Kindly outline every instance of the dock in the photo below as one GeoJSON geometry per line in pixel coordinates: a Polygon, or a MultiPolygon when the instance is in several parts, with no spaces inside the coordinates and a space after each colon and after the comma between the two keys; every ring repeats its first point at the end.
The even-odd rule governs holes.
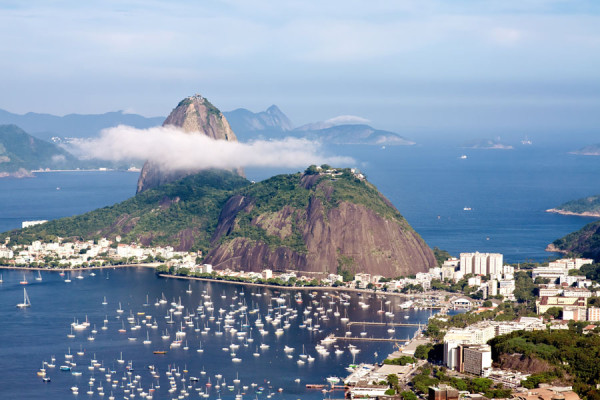
{"type": "Polygon", "coordinates": [[[386,342],[401,342],[403,343],[411,341],[407,339],[386,338],[382,338],[362,337],[357,337],[347,336],[341,337],[335,336],[334,339],[342,341],[365,341],[386,342]]]}
{"type": "Polygon", "coordinates": [[[356,321],[351,321],[347,323],[347,326],[357,325],[374,326],[382,326],[403,327],[421,327],[426,325],[427,324],[409,323],[390,323],[378,322],[356,321]]]}

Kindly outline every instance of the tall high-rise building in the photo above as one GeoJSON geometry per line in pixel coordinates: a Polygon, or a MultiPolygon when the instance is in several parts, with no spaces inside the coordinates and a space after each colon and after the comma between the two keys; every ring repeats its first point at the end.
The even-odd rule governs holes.
{"type": "Polygon", "coordinates": [[[498,253],[482,253],[477,252],[473,253],[460,253],[460,270],[464,275],[468,274],[483,275],[494,275],[503,273],[503,255],[498,253]]]}

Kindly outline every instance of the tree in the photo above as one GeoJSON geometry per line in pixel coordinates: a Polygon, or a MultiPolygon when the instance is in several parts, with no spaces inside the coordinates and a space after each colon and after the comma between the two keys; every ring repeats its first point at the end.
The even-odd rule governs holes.
{"type": "Polygon", "coordinates": [[[562,314],[562,308],[558,307],[550,307],[544,314],[545,317],[548,318],[558,319],[561,318],[562,314]]]}
{"type": "Polygon", "coordinates": [[[490,388],[493,383],[493,381],[487,378],[474,378],[471,382],[471,388],[472,392],[481,393],[485,393],[490,388]]]}
{"type": "Polygon", "coordinates": [[[311,165],[305,170],[305,174],[308,175],[315,175],[319,174],[319,170],[317,166],[315,165],[311,165]]]}
{"type": "Polygon", "coordinates": [[[400,393],[400,394],[403,400],[417,400],[417,397],[415,393],[410,391],[404,391],[400,393]]]}
{"type": "Polygon", "coordinates": [[[426,360],[427,360],[429,352],[433,347],[432,345],[428,344],[426,345],[419,345],[415,350],[414,356],[419,359],[426,360]]]}
{"type": "Polygon", "coordinates": [[[399,390],[399,380],[397,375],[395,374],[389,374],[386,379],[387,382],[390,387],[396,392],[399,390]]]}
{"type": "Polygon", "coordinates": [[[493,303],[489,300],[485,300],[487,301],[484,301],[482,305],[487,308],[492,307],[493,303]]]}

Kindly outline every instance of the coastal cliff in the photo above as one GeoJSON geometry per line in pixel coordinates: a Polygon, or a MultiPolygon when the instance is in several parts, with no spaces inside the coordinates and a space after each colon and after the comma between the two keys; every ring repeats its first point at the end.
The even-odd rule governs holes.
{"type": "MultiPolygon", "coordinates": [[[[237,138],[224,115],[213,105],[207,99],[198,95],[188,97],[181,101],[165,120],[162,126],[175,126],[187,133],[205,135],[214,140],[221,140],[237,142],[237,138]]],[[[138,180],[137,189],[137,193],[169,183],[198,172],[200,170],[192,170],[170,169],[166,166],[161,165],[157,160],[148,160],[143,167],[138,180]]],[[[243,177],[243,170],[240,169],[235,171],[243,177]]]]}

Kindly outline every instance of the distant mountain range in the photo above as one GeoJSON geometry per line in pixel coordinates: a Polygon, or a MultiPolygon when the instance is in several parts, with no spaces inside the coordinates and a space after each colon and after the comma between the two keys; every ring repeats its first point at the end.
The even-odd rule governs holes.
{"type": "MultiPolygon", "coordinates": [[[[403,145],[411,145],[415,143],[393,132],[375,129],[367,124],[369,121],[363,118],[354,116],[340,116],[323,121],[308,124],[295,128],[291,121],[276,105],[272,105],[267,110],[256,113],[243,108],[223,113],[240,142],[248,142],[254,140],[272,140],[287,137],[305,138],[331,144],[403,145]]],[[[113,127],[121,124],[141,129],[162,125],[165,117],[148,118],[137,114],[130,114],[120,111],[101,114],[71,114],[63,116],[36,113],[16,114],[0,109],[0,124],[15,124],[36,138],[63,144],[70,138],[87,138],[96,137],[102,129],[113,127]]]]}
{"type": "Polygon", "coordinates": [[[263,135],[277,137],[286,132],[291,131],[294,127],[290,120],[276,105],[272,105],[266,110],[261,112],[255,113],[243,108],[223,113],[239,140],[243,142],[255,139],[259,133],[263,135]]]}
{"type": "Polygon", "coordinates": [[[34,136],[41,139],[50,141],[53,137],[64,138],[68,137],[87,138],[97,136],[99,132],[103,129],[116,126],[121,124],[135,127],[141,129],[161,125],[165,117],[155,117],[149,118],[135,114],[130,114],[120,111],[101,114],[71,114],[63,116],[59,116],[29,112],[25,114],[16,114],[0,109],[0,125],[5,124],[14,124],[34,136]]]}
{"type": "Polygon", "coordinates": [[[260,139],[270,140],[285,137],[294,137],[320,141],[331,144],[401,145],[411,145],[415,143],[393,132],[376,129],[366,124],[367,120],[363,118],[354,116],[340,116],[328,120],[308,124],[295,128],[287,116],[276,106],[271,106],[266,111],[255,113],[245,109],[239,109],[224,113],[238,139],[242,142],[260,139]]]}

